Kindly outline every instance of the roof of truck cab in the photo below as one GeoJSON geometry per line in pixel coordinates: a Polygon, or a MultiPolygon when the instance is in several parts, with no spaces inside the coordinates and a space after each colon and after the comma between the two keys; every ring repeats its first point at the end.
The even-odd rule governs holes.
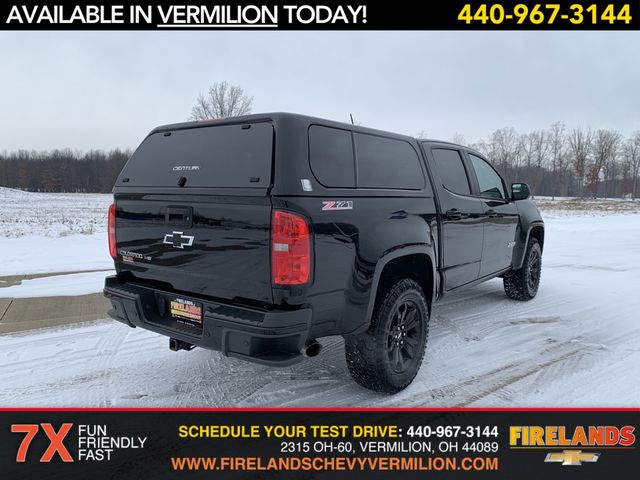
{"type": "Polygon", "coordinates": [[[458,144],[452,142],[435,139],[423,139],[410,136],[389,131],[371,128],[359,125],[353,125],[348,123],[300,114],[287,112],[273,112],[269,113],[262,113],[233,117],[197,121],[193,121],[170,124],[159,126],[152,130],[149,135],[156,133],[186,129],[205,127],[215,125],[228,125],[248,123],[253,123],[263,121],[273,121],[277,124],[279,120],[285,119],[289,121],[299,122],[307,126],[315,124],[365,133],[395,137],[401,139],[447,145],[468,150],[477,154],[483,156],[480,152],[471,147],[458,144]]]}
{"type": "Polygon", "coordinates": [[[156,133],[186,129],[205,127],[215,125],[226,125],[248,123],[253,123],[261,121],[272,121],[277,123],[282,120],[289,122],[300,122],[301,124],[310,125],[317,124],[325,126],[350,130],[357,132],[368,133],[394,137],[409,140],[416,140],[414,137],[407,135],[347,123],[294,113],[282,112],[273,112],[271,113],[261,113],[235,117],[178,123],[160,126],[151,131],[149,135],[156,133]]]}
{"type": "Polygon", "coordinates": [[[477,155],[481,157],[485,157],[481,152],[474,148],[469,146],[463,145],[448,141],[444,141],[436,139],[417,139],[421,142],[431,143],[439,145],[448,146],[454,147],[460,149],[464,149],[477,155]]]}

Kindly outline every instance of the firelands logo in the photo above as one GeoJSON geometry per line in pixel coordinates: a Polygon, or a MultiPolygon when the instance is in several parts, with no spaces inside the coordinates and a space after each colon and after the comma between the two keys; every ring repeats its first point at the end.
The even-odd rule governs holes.
{"type": "Polygon", "coordinates": [[[563,465],[578,466],[585,462],[597,462],[601,454],[584,450],[598,449],[600,447],[610,449],[633,449],[636,438],[634,432],[636,427],[630,426],[619,427],[613,426],[578,426],[574,428],[563,426],[510,426],[510,449],[530,450],[539,449],[555,449],[559,450],[547,454],[544,461],[561,463],[563,465]]]}

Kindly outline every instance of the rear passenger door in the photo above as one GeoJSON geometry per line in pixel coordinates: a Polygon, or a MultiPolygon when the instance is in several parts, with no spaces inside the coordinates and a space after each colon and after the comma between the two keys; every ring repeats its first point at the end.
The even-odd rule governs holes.
{"type": "Polygon", "coordinates": [[[517,208],[510,199],[504,181],[491,165],[484,159],[473,153],[467,152],[474,194],[478,197],[482,204],[484,221],[484,236],[480,276],[484,277],[508,268],[511,264],[517,226],[519,218],[517,208]]]}
{"type": "Polygon", "coordinates": [[[461,151],[453,146],[432,144],[424,144],[428,159],[431,164],[434,183],[439,199],[442,216],[442,235],[441,250],[445,281],[445,290],[450,290],[475,280],[479,277],[483,240],[483,225],[482,221],[483,211],[482,202],[472,195],[472,188],[461,151]]]}

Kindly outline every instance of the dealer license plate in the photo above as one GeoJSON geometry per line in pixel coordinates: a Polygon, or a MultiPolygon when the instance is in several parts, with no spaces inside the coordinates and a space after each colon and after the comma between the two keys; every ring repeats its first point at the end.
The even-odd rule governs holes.
{"type": "Polygon", "coordinates": [[[174,297],[170,299],[170,316],[179,321],[190,324],[200,326],[202,325],[202,304],[180,297],[174,297]]]}

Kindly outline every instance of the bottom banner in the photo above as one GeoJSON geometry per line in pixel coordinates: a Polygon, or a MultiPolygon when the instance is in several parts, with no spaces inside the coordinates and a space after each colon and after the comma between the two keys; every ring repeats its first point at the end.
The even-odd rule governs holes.
{"type": "Polygon", "coordinates": [[[127,409],[29,410],[0,409],[0,465],[3,478],[160,478],[205,477],[230,478],[387,478],[392,475],[396,478],[592,478],[636,476],[640,466],[636,428],[640,417],[640,409],[612,410],[577,410],[375,409],[323,409],[293,410],[278,409],[136,410],[127,409]]]}

